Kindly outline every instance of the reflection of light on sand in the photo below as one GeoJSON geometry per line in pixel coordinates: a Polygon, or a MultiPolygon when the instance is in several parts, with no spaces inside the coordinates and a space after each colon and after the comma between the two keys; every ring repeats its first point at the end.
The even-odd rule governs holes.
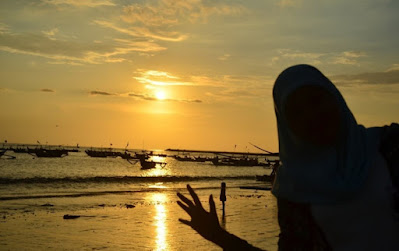
{"type": "Polygon", "coordinates": [[[153,194],[151,199],[156,203],[155,206],[155,210],[156,210],[154,218],[156,227],[156,245],[155,250],[167,250],[168,248],[168,243],[166,238],[167,230],[166,220],[167,218],[167,210],[164,204],[167,200],[166,195],[161,193],[156,193],[158,194],[153,194]]]}

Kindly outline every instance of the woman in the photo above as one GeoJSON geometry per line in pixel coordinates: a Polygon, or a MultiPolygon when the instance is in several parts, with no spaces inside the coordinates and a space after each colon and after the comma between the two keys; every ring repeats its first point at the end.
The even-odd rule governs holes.
{"type": "MultiPolygon", "coordinates": [[[[397,200],[398,154],[397,150],[398,138],[398,125],[384,128],[365,128],[357,123],[338,90],[320,71],[310,65],[296,65],[285,70],[278,76],[273,91],[278,131],[280,159],[282,163],[277,173],[272,192],[277,198],[279,223],[281,231],[279,238],[279,250],[399,250],[399,222],[397,200]],[[381,143],[383,138],[388,138],[389,142],[381,143]]],[[[210,214],[203,209],[194,191],[188,186],[190,193],[194,199],[194,204],[182,195],[178,195],[185,204],[177,202],[191,217],[192,221],[180,220],[199,232],[204,237],[227,250],[240,250],[257,249],[244,241],[221,229],[218,224],[214,202],[210,196],[210,214]]]]}

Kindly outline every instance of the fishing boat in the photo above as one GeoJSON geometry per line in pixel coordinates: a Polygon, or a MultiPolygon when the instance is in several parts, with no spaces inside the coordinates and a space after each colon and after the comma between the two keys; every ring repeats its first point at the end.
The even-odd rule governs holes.
{"type": "Polygon", "coordinates": [[[271,174],[269,175],[256,175],[256,180],[258,181],[262,181],[269,182],[273,183],[278,169],[280,166],[280,162],[277,160],[275,160],[273,165],[272,168],[273,168],[271,174]]]}
{"type": "Polygon", "coordinates": [[[214,158],[206,157],[196,156],[198,157],[194,157],[194,161],[197,162],[201,162],[212,161],[213,159],[214,158]]]}
{"type": "Polygon", "coordinates": [[[63,157],[68,155],[68,151],[67,151],[63,149],[44,149],[40,148],[34,150],[34,154],[38,157],[54,158],[58,158],[63,157]]]}
{"type": "Polygon", "coordinates": [[[137,159],[137,157],[131,155],[129,152],[125,151],[126,152],[121,153],[123,152],[119,152],[118,155],[119,156],[123,159],[129,160],[132,159],[137,159]]]}
{"type": "Polygon", "coordinates": [[[195,161],[195,159],[193,157],[189,156],[183,156],[175,155],[174,158],[179,161],[195,161]]]}
{"type": "Polygon", "coordinates": [[[186,156],[175,155],[173,156],[176,160],[184,162],[201,162],[212,161],[213,158],[204,157],[198,156],[190,156],[186,155],[186,156]]]}
{"type": "Polygon", "coordinates": [[[3,149],[1,150],[0,151],[0,158],[4,156],[5,158],[3,159],[16,159],[16,157],[14,156],[9,155],[5,154],[8,150],[9,149],[3,149]]]}
{"type": "Polygon", "coordinates": [[[119,156],[121,155],[117,152],[112,151],[98,150],[85,150],[86,154],[91,157],[100,158],[112,157],[114,158],[119,156]]]}
{"type": "Polygon", "coordinates": [[[148,161],[144,159],[140,159],[141,170],[151,169],[156,167],[156,165],[160,165],[162,168],[166,166],[166,164],[168,163],[164,162],[148,161]]]}
{"type": "Polygon", "coordinates": [[[24,148],[19,147],[15,148],[10,148],[10,150],[11,150],[15,153],[28,153],[28,148],[24,148]]]}
{"type": "Polygon", "coordinates": [[[135,158],[139,159],[140,160],[145,160],[150,158],[150,154],[149,154],[145,152],[141,153],[135,153],[135,158]]]}
{"type": "Polygon", "coordinates": [[[219,158],[217,155],[216,157],[212,159],[212,163],[217,166],[258,166],[259,164],[258,160],[255,158],[246,158],[248,157],[238,158],[231,157],[219,158]]]}

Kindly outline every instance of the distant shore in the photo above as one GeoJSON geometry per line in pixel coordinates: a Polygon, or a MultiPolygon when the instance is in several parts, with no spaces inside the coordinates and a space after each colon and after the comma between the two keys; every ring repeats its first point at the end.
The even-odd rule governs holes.
{"type": "MultiPolygon", "coordinates": [[[[96,149],[110,149],[119,150],[140,151],[161,151],[163,150],[139,149],[133,149],[113,147],[112,146],[108,147],[101,147],[83,146],[75,145],[77,146],[67,145],[63,145],[33,144],[11,143],[3,143],[0,150],[11,150],[14,148],[26,148],[24,147],[36,148],[40,147],[41,148],[59,148],[72,149],[81,148],[85,149],[89,148],[96,149]]],[[[278,157],[280,153],[266,153],[248,152],[226,151],[202,150],[184,149],[180,149],[168,148],[162,151],[176,152],[185,153],[193,153],[216,154],[225,154],[253,156],[259,156],[278,157]]]]}
{"type": "Polygon", "coordinates": [[[216,151],[198,150],[179,149],[173,149],[169,148],[164,151],[182,152],[193,153],[191,152],[198,153],[205,153],[224,154],[231,154],[244,155],[248,155],[265,156],[279,156],[279,153],[262,153],[244,152],[240,152],[222,151],[216,151]]]}

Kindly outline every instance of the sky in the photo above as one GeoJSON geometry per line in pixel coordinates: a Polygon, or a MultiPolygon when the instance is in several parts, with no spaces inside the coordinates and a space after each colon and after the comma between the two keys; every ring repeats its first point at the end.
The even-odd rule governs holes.
{"type": "Polygon", "coordinates": [[[129,143],[129,148],[164,149],[169,148],[236,151],[257,151],[249,142],[271,151],[278,151],[278,140],[272,96],[273,84],[279,73],[288,67],[297,64],[310,64],[320,69],[340,90],[358,122],[366,126],[381,126],[398,121],[399,105],[399,1],[391,0],[225,0],[189,0],[185,1],[165,0],[140,1],[118,0],[1,0],[0,5],[0,121],[0,142],[52,144],[56,145],[107,146],[124,147],[129,143]]]}

